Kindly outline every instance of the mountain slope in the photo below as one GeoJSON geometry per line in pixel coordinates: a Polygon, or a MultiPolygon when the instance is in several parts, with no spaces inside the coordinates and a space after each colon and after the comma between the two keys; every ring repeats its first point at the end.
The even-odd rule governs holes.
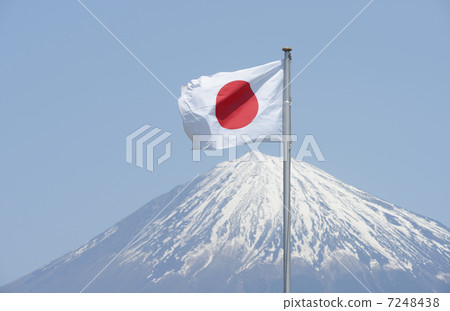
{"type": "MultiPolygon", "coordinates": [[[[133,241],[86,290],[97,292],[237,292],[282,291],[282,163],[280,158],[265,156],[265,161],[257,161],[264,156],[259,153],[248,153],[236,161],[221,163],[207,173],[153,200],[137,211],[81,247],[34,272],[1,288],[0,292],[78,292],[122,250],[129,242],[133,241]]],[[[369,290],[375,292],[450,291],[450,231],[435,221],[412,213],[339,181],[332,176],[311,165],[292,160],[292,287],[293,291],[362,292],[369,290]]]]}

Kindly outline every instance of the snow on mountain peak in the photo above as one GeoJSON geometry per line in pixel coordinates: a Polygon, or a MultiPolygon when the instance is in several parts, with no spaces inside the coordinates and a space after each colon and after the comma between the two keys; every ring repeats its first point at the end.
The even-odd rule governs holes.
{"type": "MultiPolygon", "coordinates": [[[[66,270],[79,272],[72,286],[83,285],[132,239],[133,241],[93,285],[90,290],[106,291],[281,291],[282,260],[282,159],[257,152],[249,152],[235,161],[223,162],[185,186],[181,186],[152,201],[82,247],[48,265],[42,271],[61,278],[66,270]]],[[[437,292],[450,289],[449,279],[441,276],[450,275],[450,231],[437,222],[414,214],[342,182],[310,164],[292,160],[292,230],[293,288],[305,291],[342,290],[365,291],[349,274],[348,270],[365,281],[373,291],[402,290],[401,283],[407,284],[405,291],[427,291],[427,285],[437,292]],[[308,286],[299,281],[306,278],[311,282],[308,286]]],[[[33,275],[25,277],[26,284],[40,284],[41,288],[53,289],[52,285],[44,285],[45,278],[33,275]]]]}

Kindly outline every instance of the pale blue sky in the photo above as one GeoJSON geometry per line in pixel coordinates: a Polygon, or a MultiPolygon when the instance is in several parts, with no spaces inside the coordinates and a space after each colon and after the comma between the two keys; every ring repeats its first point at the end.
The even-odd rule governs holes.
{"type": "MultiPolygon", "coordinates": [[[[209,169],[227,158],[211,158],[192,164],[189,138],[185,136],[175,99],[147,72],[75,1],[0,1],[0,144],[0,285],[13,280],[70,251],[129,214],[151,199],[209,169]],[[151,173],[125,162],[125,137],[145,123],[172,132],[173,157],[151,173]]],[[[450,3],[445,0],[376,0],[292,85],[293,134],[314,134],[328,162],[308,161],[346,182],[414,212],[436,219],[450,227],[450,215],[447,197],[450,186],[449,144],[450,88],[450,3]]],[[[103,1],[85,0],[85,4],[153,71],[178,97],[181,85],[198,76],[251,67],[282,58],[282,46],[293,47],[292,73],[296,74],[368,1],[363,0],[257,1],[103,1]]],[[[278,147],[266,144],[262,150],[276,155],[278,147]]],[[[241,146],[239,153],[249,149],[241,146]]]]}

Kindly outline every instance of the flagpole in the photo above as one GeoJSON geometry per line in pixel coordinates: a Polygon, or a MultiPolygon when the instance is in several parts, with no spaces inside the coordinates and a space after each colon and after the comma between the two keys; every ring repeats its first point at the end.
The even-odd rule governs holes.
{"type": "Polygon", "coordinates": [[[291,225],[291,202],[290,198],[291,188],[290,184],[291,166],[291,143],[290,139],[291,131],[291,105],[290,78],[291,48],[287,47],[281,49],[285,52],[284,65],[283,96],[283,231],[284,263],[283,267],[284,271],[284,293],[291,293],[291,245],[290,247],[291,233],[290,227],[291,225]]]}

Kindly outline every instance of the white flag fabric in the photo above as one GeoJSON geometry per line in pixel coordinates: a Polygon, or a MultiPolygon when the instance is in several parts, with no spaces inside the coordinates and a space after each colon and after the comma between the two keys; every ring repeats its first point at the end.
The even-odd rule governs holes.
{"type": "Polygon", "coordinates": [[[248,143],[252,141],[280,141],[282,132],[282,118],[283,62],[280,60],[252,68],[231,72],[223,72],[208,76],[202,76],[191,81],[181,89],[181,96],[178,101],[179,109],[183,122],[185,132],[194,143],[194,149],[223,149],[248,143]],[[194,135],[208,135],[201,138],[201,145],[196,145],[194,135]]]}

